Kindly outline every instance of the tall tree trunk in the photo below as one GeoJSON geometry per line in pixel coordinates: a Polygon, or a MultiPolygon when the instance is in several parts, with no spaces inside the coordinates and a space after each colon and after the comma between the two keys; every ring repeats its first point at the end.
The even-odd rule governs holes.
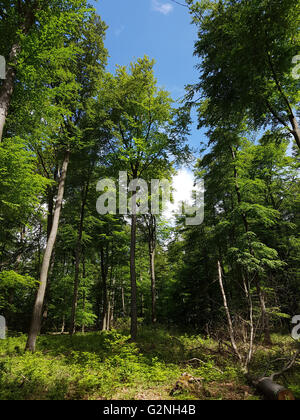
{"type": "Polygon", "coordinates": [[[156,302],[156,283],[155,264],[155,249],[152,249],[150,255],[150,261],[151,281],[152,301],[152,323],[156,323],[157,321],[156,302]]]}
{"type": "Polygon", "coordinates": [[[100,274],[99,281],[97,284],[96,293],[96,306],[97,324],[97,328],[101,329],[102,327],[102,289],[101,276],[100,274]]]}
{"type": "Polygon", "coordinates": [[[106,331],[108,328],[108,301],[107,280],[107,269],[104,258],[104,250],[102,247],[100,252],[101,256],[101,266],[102,286],[102,294],[103,302],[102,321],[101,331],[106,331]]]}
{"type": "Polygon", "coordinates": [[[262,290],[258,281],[256,284],[256,287],[260,302],[261,309],[262,315],[262,328],[264,332],[264,345],[268,346],[272,346],[272,341],[270,331],[270,326],[269,317],[266,306],[265,294],[263,290],[262,290]]]}
{"type": "Polygon", "coordinates": [[[47,226],[47,240],[48,242],[51,233],[53,222],[53,217],[54,201],[54,197],[55,193],[53,187],[49,187],[48,196],[48,207],[47,226]]]}
{"type": "Polygon", "coordinates": [[[87,200],[88,190],[88,184],[84,189],[82,197],[81,207],[80,220],[78,231],[78,235],[77,240],[75,256],[75,268],[74,287],[72,307],[70,327],[70,335],[74,334],[76,330],[76,314],[78,303],[79,276],[81,256],[82,246],[82,241],[83,227],[85,212],[85,208],[87,200]]]}
{"type": "MultiPolygon", "coordinates": [[[[14,270],[19,273],[21,270],[22,258],[24,250],[25,249],[23,249],[25,236],[26,232],[25,227],[22,227],[20,231],[20,240],[19,247],[20,245],[20,250],[15,258],[15,265],[14,270]]],[[[15,289],[11,287],[8,291],[8,298],[9,308],[12,308],[14,303],[15,295],[15,289]]],[[[7,310],[5,315],[8,326],[10,324],[14,317],[14,313],[11,309],[7,309],[7,310]]]]}
{"type": "Polygon", "coordinates": [[[108,301],[108,305],[106,319],[106,330],[109,331],[111,327],[110,316],[111,318],[111,301],[109,297],[108,301]]]}
{"type": "Polygon", "coordinates": [[[122,303],[122,307],[123,317],[126,317],[127,314],[125,300],[125,292],[124,287],[122,284],[121,293],[122,303]]]}
{"type": "Polygon", "coordinates": [[[156,281],[155,264],[156,242],[156,228],[157,230],[156,218],[153,214],[149,216],[143,216],[148,230],[148,240],[149,254],[150,266],[151,286],[152,308],[152,323],[157,323],[156,304],[156,281]]]}
{"type": "Polygon", "coordinates": [[[108,330],[110,330],[113,326],[114,316],[115,296],[115,285],[116,281],[114,276],[113,273],[113,263],[112,263],[110,275],[110,291],[109,296],[108,315],[108,330]]]}
{"type": "Polygon", "coordinates": [[[41,262],[41,248],[42,230],[42,223],[40,223],[39,226],[38,247],[38,252],[37,269],[37,278],[41,277],[40,276],[41,262]]]}
{"type": "MultiPolygon", "coordinates": [[[[85,312],[86,304],[86,290],[84,290],[83,293],[83,312],[85,312]]],[[[85,259],[85,254],[83,257],[83,279],[87,278],[86,277],[85,259]]],[[[82,332],[84,335],[85,331],[85,324],[83,320],[82,328],[82,332]]]]}
{"type": "Polygon", "coordinates": [[[137,221],[137,217],[135,213],[131,216],[131,232],[130,255],[130,267],[131,289],[131,340],[136,342],[137,334],[137,292],[136,271],[136,263],[135,259],[136,255],[136,239],[137,221]]]}
{"type": "Polygon", "coordinates": [[[237,347],[234,335],[234,331],[231,317],[227,301],[227,298],[224,287],[223,280],[222,270],[220,261],[218,261],[218,274],[220,287],[223,299],[224,306],[227,318],[230,337],[233,349],[236,355],[241,362],[243,360],[242,359],[237,347]]]}
{"type": "Polygon", "coordinates": [[[255,333],[254,324],[254,318],[253,303],[251,293],[251,289],[250,284],[248,278],[247,279],[242,271],[242,273],[243,283],[246,297],[248,301],[249,307],[249,324],[250,330],[249,345],[249,349],[245,363],[244,367],[248,374],[249,370],[249,366],[251,362],[253,356],[254,346],[255,333]]]}
{"type": "Polygon", "coordinates": [[[157,321],[156,306],[156,283],[155,264],[155,246],[152,245],[154,244],[150,244],[149,250],[150,262],[151,286],[152,304],[152,323],[156,323],[157,321]]]}
{"type": "Polygon", "coordinates": [[[30,329],[26,346],[26,350],[35,352],[36,340],[41,328],[41,320],[44,301],[47,284],[49,268],[52,254],[56,240],[60,218],[64,194],[65,184],[70,156],[70,151],[66,151],[62,168],[55,208],[51,232],[46,248],[41,269],[40,282],[34,306],[32,319],[30,329]]]}
{"type": "Polygon", "coordinates": [[[110,310],[109,324],[110,328],[113,328],[114,324],[114,319],[115,301],[115,278],[113,278],[112,287],[110,310]]]}
{"type": "MultiPolygon", "coordinates": [[[[86,302],[86,293],[87,292],[83,291],[83,312],[85,312],[86,302]]],[[[84,335],[85,331],[85,325],[84,321],[83,321],[81,329],[81,331],[84,335]]]]}
{"type": "Polygon", "coordinates": [[[144,316],[144,295],[145,294],[141,293],[141,318],[145,317],[144,316]]]}

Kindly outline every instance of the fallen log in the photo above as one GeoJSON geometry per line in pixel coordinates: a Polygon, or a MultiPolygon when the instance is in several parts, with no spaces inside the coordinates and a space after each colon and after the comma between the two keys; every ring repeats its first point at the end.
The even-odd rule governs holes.
{"type": "Polygon", "coordinates": [[[253,379],[251,376],[247,375],[246,376],[249,382],[262,394],[269,400],[282,401],[294,401],[295,398],[292,392],[284,387],[274,382],[275,378],[280,376],[291,369],[295,364],[300,354],[300,350],[298,350],[291,359],[289,359],[287,364],[281,371],[274,373],[268,377],[264,377],[257,379],[253,379]]]}
{"type": "Polygon", "coordinates": [[[265,378],[263,378],[258,381],[254,381],[253,384],[259,392],[261,392],[268,400],[277,401],[286,401],[295,400],[295,398],[292,392],[284,387],[276,383],[269,377],[265,378]]]}

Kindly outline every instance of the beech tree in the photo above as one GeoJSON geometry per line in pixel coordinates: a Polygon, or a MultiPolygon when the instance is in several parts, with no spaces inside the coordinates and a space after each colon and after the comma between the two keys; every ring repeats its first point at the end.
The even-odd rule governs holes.
{"type": "MultiPolygon", "coordinates": [[[[54,62],[58,63],[66,57],[67,48],[59,49],[58,44],[66,36],[72,37],[78,30],[81,22],[85,20],[90,10],[85,0],[63,0],[59,1],[31,0],[12,1],[5,0],[0,2],[0,34],[4,47],[1,53],[6,60],[6,78],[0,81],[0,141],[2,138],[7,118],[15,103],[23,102],[25,107],[31,100],[38,104],[38,99],[45,89],[45,85],[54,82],[51,78],[54,62]]],[[[14,118],[20,118],[13,111],[14,118]]]]}
{"type": "MultiPolygon", "coordinates": [[[[78,25],[72,37],[65,33],[65,39],[60,39],[59,47],[64,40],[67,52],[74,48],[70,56],[66,56],[53,74],[54,78],[54,87],[49,89],[51,94],[54,89],[55,95],[52,104],[60,116],[58,120],[60,124],[59,133],[51,133],[50,142],[63,158],[58,183],[58,188],[51,227],[41,268],[40,279],[40,285],[37,293],[26,350],[35,351],[36,338],[40,331],[42,311],[46,289],[50,263],[57,235],[64,194],[67,172],[71,153],[83,147],[85,138],[84,130],[88,128],[84,124],[89,106],[89,102],[97,92],[97,82],[102,73],[106,58],[106,51],[103,46],[103,40],[105,25],[92,10],[90,16],[84,21],[77,21],[78,25]]],[[[80,245],[82,228],[79,227],[78,246],[78,251],[80,245]]],[[[75,303],[76,301],[76,286],[78,279],[75,274],[75,303]]],[[[73,303],[73,320],[76,308],[73,303]]],[[[77,253],[77,261],[79,257],[77,253]]]]}
{"type": "MultiPolygon", "coordinates": [[[[172,109],[172,101],[167,92],[157,88],[153,70],[154,62],[145,57],[130,65],[129,71],[124,67],[118,67],[115,76],[109,76],[106,81],[104,93],[100,97],[107,105],[111,122],[111,130],[113,135],[114,149],[111,155],[111,162],[115,164],[120,171],[127,171],[129,181],[144,177],[147,181],[147,172],[154,166],[165,166],[171,153],[175,158],[184,158],[189,151],[185,144],[189,121],[189,115],[182,110],[172,109]]],[[[137,189],[132,192],[130,262],[131,284],[131,336],[134,341],[137,335],[137,296],[136,263],[137,209],[135,201],[137,189]]]]}
{"type": "Polygon", "coordinates": [[[298,54],[299,38],[298,23],[296,17],[300,12],[298,0],[285,0],[275,2],[271,0],[206,1],[202,2],[187,0],[194,21],[198,29],[198,39],[195,44],[194,54],[201,60],[198,65],[201,75],[199,83],[189,86],[189,100],[200,93],[201,101],[195,100],[199,107],[199,125],[213,128],[222,122],[236,128],[246,118],[252,128],[256,129],[272,125],[283,128],[286,133],[293,136],[296,143],[300,149],[300,130],[297,118],[299,110],[299,80],[294,77],[294,57],[298,54]]]}

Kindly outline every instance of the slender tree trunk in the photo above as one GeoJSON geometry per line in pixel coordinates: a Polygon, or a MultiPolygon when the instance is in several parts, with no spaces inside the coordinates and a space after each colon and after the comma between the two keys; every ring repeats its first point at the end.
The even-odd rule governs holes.
{"type": "Polygon", "coordinates": [[[115,283],[116,281],[114,276],[113,275],[113,266],[111,269],[111,275],[110,288],[111,290],[109,300],[108,319],[108,329],[111,329],[113,326],[114,316],[115,298],[115,283]]]}
{"type": "Polygon", "coordinates": [[[39,226],[38,247],[38,253],[37,270],[37,278],[41,277],[40,276],[41,262],[41,247],[42,229],[42,223],[40,223],[39,226]]]}
{"type": "MultiPolygon", "coordinates": [[[[54,207],[55,187],[51,186],[50,188],[49,186],[47,201],[48,199],[48,204],[47,227],[47,242],[48,242],[51,234],[54,214],[53,215],[54,207]]],[[[55,250],[54,250],[51,256],[51,260],[50,265],[48,272],[48,280],[47,278],[48,285],[48,289],[49,287],[50,279],[51,273],[52,273],[55,261],[55,250]]],[[[44,322],[46,321],[47,317],[47,311],[44,311],[42,318],[41,324],[40,331],[42,331],[44,322]]],[[[47,290],[45,291],[44,302],[44,306],[46,309],[48,305],[48,301],[47,290]]],[[[56,183],[57,179],[57,170],[55,170],[54,180],[56,183]]],[[[41,274],[41,272],[40,261],[39,263],[39,278],[41,274]]],[[[39,257],[39,262],[40,260],[40,255],[39,257]]]]}
{"type": "Polygon", "coordinates": [[[97,328],[101,329],[102,327],[102,286],[101,279],[99,279],[99,281],[97,285],[96,302],[97,320],[97,328]]]}
{"type": "Polygon", "coordinates": [[[244,367],[248,374],[249,370],[249,366],[251,362],[253,356],[254,344],[255,333],[254,324],[254,318],[253,303],[251,293],[251,289],[250,284],[248,278],[245,277],[244,273],[242,273],[243,282],[244,286],[245,294],[249,304],[249,314],[250,330],[249,345],[249,349],[244,367]]]}
{"type": "Polygon", "coordinates": [[[264,332],[264,345],[268,346],[272,346],[272,341],[270,331],[270,326],[269,317],[266,306],[265,295],[264,291],[261,288],[259,282],[257,282],[256,286],[260,302],[261,309],[262,313],[262,328],[264,332]]]}
{"type": "Polygon", "coordinates": [[[75,258],[75,269],[74,286],[73,297],[71,317],[70,328],[70,335],[74,334],[76,331],[76,314],[78,303],[79,276],[81,256],[82,246],[82,241],[83,227],[85,212],[85,208],[87,200],[88,189],[88,185],[84,188],[81,206],[80,221],[78,231],[78,235],[76,247],[75,258]]]}
{"type": "Polygon", "coordinates": [[[156,281],[155,264],[156,242],[156,219],[154,215],[150,215],[149,219],[145,219],[148,229],[149,256],[150,262],[151,289],[152,303],[152,323],[157,323],[156,302],[156,281]]]}
{"type": "Polygon", "coordinates": [[[115,302],[115,285],[113,285],[113,288],[111,297],[111,301],[110,316],[109,320],[110,328],[113,328],[114,324],[114,318],[115,302]]]}
{"type": "Polygon", "coordinates": [[[154,247],[150,245],[149,253],[150,259],[150,264],[151,284],[152,304],[152,323],[156,323],[157,322],[156,305],[156,283],[155,264],[155,247],[154,247]]]}
{"type": "Polygon", "coordinates": [[[49,187],[48,198],[48,207],[47,226],[47,240],[48,242],[51,233],[53,222],[53,218],[54,200],[54,192],[53,187],[49,187]]]}
{"type": "Polygon", "coordinates": [[[111,318],[111,301],[112,300],[108,299],[108,306],[107,310],[106,323],[106,330],[109,331],[111,327],[110,316],[111,318]]]}
{"type": "Polygon", "coordinates": [[[121,291],[122,303],[122,307],[123,317],[126,317],[127,314],[125,300],[125,293],[124,286],[122,286],[121,291]]]}
{"type": "Polygon", "coordinates": [[[130,266],[131,288],[131,340],[136,342],[137,334],[137,292],[136,271],[136,260],[135,262],[136,254],[136,238],[137,222],[137,218],[136,214],[132,214],[131,221],[131,233],[130,256],[130,266]]]}
{"type": "Polygon", "coordinates": [[[76,246],[75,259],[75,274],[74,281],[73,298],[71,316],[69,333],[71,335],[75,334],[76,330],[76,315],[78,303],[79,278],[80,267],[81,245],[81,241],[80,243],[78,242],[76,246]]]}
{"type": "Polygon", "coordinates": [[[145,317],[144,316],[144,295],[145,294],[141,293],[141,318],[145,317]]]}
{"type": "MultiPolygon", "coordinates": [[[[26,231],[25,232],[25,227],[20,228],[20,250],[17,255],[16,258],[15,264],[15,268],[14,268],[16,272],[20,272],[21,269],[22,257],[24,250],[23,248],[26,231]]],[[[8,290],[8,301],[10,308],[13,306],[15,295],[15,290],[16,289],[12,288],[8,290]]],[[[7,309],[6,316],[7,323],[10,324],[12,319],[13,319],[14,312],[9,309],[7,309]]]]}
{"type": "Polygon", "coordinates": [[[242,359],[237,347],[234,335],[234,331],[231,317],[227,301],[227,297],[224,288],[222,272],[221,264],[219,260],[218,262],[218,270],[219,282],[222,295],[223,299],[224,307],[226,312],[230,337],[232,345],[233,348],[236,355],[241,362],[242,359]]]}
{"type": "MultiPolygon", "coordinates": [[[[83,295],[83,312],[85,312],[86,302],[86,293],[84,290],[83,295]]],[[[84,335],[85,331],[85,324],[83,320],[83,322],[81,331],[84,335]]]]}
{"type": "Polygon", "coordinates": [[[35,352],[36,340],[41,328],[41,320],[44,301],[47,284],[49,268],[52,254],[56,240],[58,229],[64,194],[65,184],[70,156],[70,152],[68,150],[65,154],[58,190],[51,233],[47,244],[41,269],[40,279],[40,283],[34,306],[32,319],[30,329],[26,346],[26,350],[35,352]]]}
{"type": "MultiPolygon", "coordinates": [[[[83,312],[85,312],[86,304],[86,290],[84,290],[83,293],[83,312]]],[[[83,279],[87,278],[86,277],[85,260],[85,254],[83,257],[83,279]]],[[[85,325],[83,320],[82,328],[82,332],[84,335],[85,331],[85,325]]]]}
{"type": "Polygon", "coordinates": [[[102,325],[101,330],[105,332],[108,328],[108,301],[107,280],[107,270],[104,259],[104,251],[102,247],[100,252],[101,256],[101,266],[102,286],[103,307],[102,316],[102,325]]]}
{"type": "Polygon", "coordinates": [[[62,322],[61,330],[61,334],[63,334],[65,330],[65,315],[63,315],[62,322]]]}

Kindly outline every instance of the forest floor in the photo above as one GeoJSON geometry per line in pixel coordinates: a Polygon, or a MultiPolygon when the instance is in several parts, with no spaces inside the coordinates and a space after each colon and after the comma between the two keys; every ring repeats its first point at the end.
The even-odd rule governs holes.
{"type": "MultiPolygon", "coordinates": [[[[12,334],[5,340],[0,340],[0,400],[125,400],[240,400],[256,400],[262,398],[247,383],[234,358],[226,348],[219,348],[218,344],[211,339],[168,331],[162,327],[142,327],[136,344],[129,343],[127,332],[112,332],[77,334],[72,337],[65,335],[42,335],[38,340],[37,350],[35,354],[23,353],[27,336],[12,334]],[[171,391],[184,372],[202,379],[190,388],[179,389],[170,397],[171,391]]],[[[273,348],[257,347],[252,366],[252,373],[255,377],[281,370],[284,363],[282,357],[289,357],[295,349],[295,344],[291,338],[281,335],[273,335],[273,348]]],[[[300,399],[300,362],[289,372],[278,381],[293,391],[297,399],[300,399]]]]}

